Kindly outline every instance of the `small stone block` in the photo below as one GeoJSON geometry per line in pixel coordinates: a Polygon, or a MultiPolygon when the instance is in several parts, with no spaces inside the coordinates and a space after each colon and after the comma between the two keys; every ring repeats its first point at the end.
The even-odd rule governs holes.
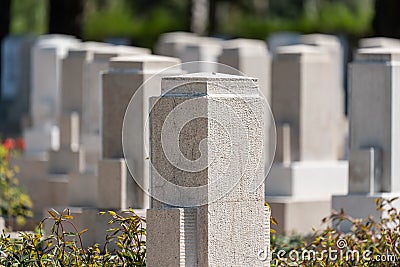
{"type": "Polygon", "coordinates": [[[349,159],[349,193],[374,193],[379,188],[380,178],[382,172],[381,157],[381,151],[376,148],[371,147],[363,149],[355,150],[350,150],[349,159]]]}

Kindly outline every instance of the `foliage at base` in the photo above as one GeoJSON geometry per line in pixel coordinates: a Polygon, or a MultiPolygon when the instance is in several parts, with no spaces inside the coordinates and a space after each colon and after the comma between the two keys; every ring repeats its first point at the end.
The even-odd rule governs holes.
{"type": "Polygon", "coordinates": [[[15,218],[18,224],[24,224],[25,218],[33,216],[31,211],[32,205],[30,198],[19,184],[16,174],[18,171],[18,167],[10,168],[9,163],[10,158],[17,156],[22,152],[24,146],[22,138],[16,140],[9,138],[6,139],[2,142],[0,137],[0,216],[8,218],[15,218]]]}
{"type": "Polygon", "coordinates": [[[393,266],[400,266],[400,212],[394,207],[393,203],[397,198],[387,200],[383,199],[376,199],[377,210],[381,212],[379,220],[370,217],[363,219],[355,219],[346,214],[342,210],[339,212],[334,212],[322,221],[328,224],[327,228],[316,232],[309,243],[299,236],[295,236],[291,238],[272,238],[273,242],[272,247],[272,266],[366,266],[370,267],[393,266]],[[345,232],[340,229],[345,225],[350,226],[351,231],[345,232]]]}
{"type": "Polygon", "coordinates": [[[0,237],[0,266],[146,266],[145,259],[146,248],[144,239],[145,233],[144,225],[145,220],[137,215],[130,209],[119,214],[109,210],[107,213],[111,218],[107,224],[118,226],[108,230],[105,234],[105,243],[103,247],[98,244],[85,248],[82,242],[82,236],[87,230],[78,231],[73,222],[73,218],[69,209],[65,209],[61,214],[54,210],[49,211],[50,216],[42,221],[34,233],[21,232],[19,237],[15,239],[4,233],[0,237]],[[43,223],[52,223],[51,232],[46,236],[43,231],[43,223]],[[75,230],[71,232],[64,230],[72,227],[75,230]],[[110,249],[110,247],[117,247],[117,249],[110,249]]]}

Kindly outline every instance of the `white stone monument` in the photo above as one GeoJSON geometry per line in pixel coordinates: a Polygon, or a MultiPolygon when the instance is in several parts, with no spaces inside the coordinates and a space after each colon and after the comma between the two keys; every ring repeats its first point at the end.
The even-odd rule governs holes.
{"type": "Polygon", "coordinates": [[[100,128],[101,101],[101,78],[100,74],[108,69],[109,65],[109,60],[113,57],[124,55],[149,54],[150,50],[142,48],[119,46],[113,47],[97,48],[93,53],[93,57],[84,63],[83,71],[84,75],[83,78],[82,117],[81,144],[85,150],[86,166],[86,172],[90,173],[97,174],[97,163],[100,158],[101,150],[101,132],[100,128]]]}
{"type": "Polygon", "coordinates": [[[300,33],[294,32],[277,32],[279,33],[274,33],[268,36],[267,41],[272,56],[275,57],[278,48],[282,46],[292,45],[299,44],[300,42],[300,33]]]}
{"type": "Polygon", "coordinates": [[[194,64],[183,65],[183,69],[189,72],[217,72],[218,68],[216,64],[212,64],[202,63],[203,61],[208,62],[218,62],[218,57],[222,51],[222,40],[217,38],[207,37],[197,37],[194,43],[190,43],[185,46],[182,56],[180,58],[183,63],[188,62],[198,62],[194,64]]]}
{"type": "Polygon", "coordinates": [[[138,208],[149,208],[149,196],[142,190],[148,191],[149,179],[148,150],[146,146],[149,136],[144,127],[148,127],[148,114],[150,97],[157,96],[161,94],[160,82],[162,76],[182,74],[179,64],[180,60],[175,58],[152,55],[139,55],[135,56],[123,56],[110,59],[110,69],[102,75],[102,96],[103,100],[102,117],[102,155],[99,164],[99,176],[98,195],[107,196],[99,199],[98,208],[121,210],[129,207],[138,208]],[[128,161],[129,171],[124,160],[128,161]],[[125,137],[124,150],[123,149],[123,137],[125,137]],[[110,180],[110,176],[116,178],[110,180]],[[135,181],[141,181],[138,185],[135,181]],[[166,69],[167,71],[159,73],[166,69]]]}
{"type": "Polygon", "coordinates": [[[289,233],[293,231],[301,233],[311,233],[313,226],[318,227],[323,217],[330,215],[331,199],[332,194],[347,192],[347,162],[338,160],[342,157],[345,124],[343,117],[343,91],[337,87],[337,65],[327,50],[316,46],[298,45],[279,47],[272,66],[272,109],[275,119],[277,134],[277,142],[275,160],[266,181],[266,200],[270,204],[273,215],[278,221],[278,233],[289,233]]]}
{"type": "Polygon", "coordinates": [[[62,66],[61,62],[67,53],[68,49],[79,46],[79,41],[71,36],[55,35],[46,35],[38,38],[32,50],[31,95],[30,94],[32,127],[25,130],[23,135],[26,144],[26,148],[25,152],[26,156],[45,157],[49,149],[57,150],[59,147],[59,130],[57,126],[57,120],[60,114],[60,94],[62,66]]]}
{"type": "Polygon", "coordinates": [[[183,70],[190,72],[218,72],[218,67],[214,64],[204,64],[200,61],[213,62],[218,62],[218,57],[222,51],[222,40],[218,38],[208,37],[203,37],[192,33],[182,32],[169,32],[161,35],[155,47],[155,52],[160,55],[176,57],[180,58],[183,63],[188,62],[198,62],[196,63],[183,65],[183,70]]]}
{"type": "Polygon", "coordinates": [[[148,266],[268,266],[268,262],[259,259],[260,251],[269,251],[269,215],[264,203],[264,136],[263,125],[266,114],[263,113],[264,100],[259,93],[255,80],[247,77],[212,73],[197,73],[162,79],[162,96],[152,99],[153,106],[150,117],[151,149],[151,186],[152,208],[147,211],[147,235],[146,239],[147,255],[146,261],[148,266]]]}
{"type": "Polygon", "coordinates": [[[160,55],[174,57],[178,58],[182,58],[185,49],[187,45],[191,44],[195,44],[198,36],[192,33],[188,32],[169,32],[161,35],[160,36],[155,47],[155,53],[160,55]]]}
{"type": "MultiPolygon", "coordinates": [[[[366,48],[358,50],[357,56],[349,68],[350,96],[349,100],[350,142],[349,165],[349,195],[337,195],[333,197],[332,202],[333,209],[339,210],[343,208],[344,211],[354,218],[365,218],[371,215],[379,219],[380,212],[376,210],[375,199],[380,198],[389,199],[395,197],[400,197],[400,168],[398,164],[400,157],[399,143],[400,139],[400,110],[399,106],[400,92],[400,48],[366,48]]],[[[400,209],[400,201],[396,201],[395,205],[400,209]]],[[[348,226],[342,230],[350,230],[348,226]]]]}
{"type": "Polygon", "coordinates": [[[159,95],[161,91],[160,86],[160,80],[162,76],[181,73],[180,67],[172,67],[180,63],[179,59],[152,55],[134,55],[110,58],[108,69],[100,75],[102,105],[101,109],[102,144],[104,148],[98,164],[98,175],[84,171],[72,171],[67,175],[68,181],[65,185],[62,179],[54,180],[63,176],[53,174],[52,187],[57,190],[63,189],[63,193],[59,192],[63,197],[57,203],[67,203],[55,208],[60,211],[67,207],[71,207],[71,214],[75,217],[74,221],[80,230],[90,225],[88,232],[83,236],[84,246],[91,245],[104,242],[104,235],[110,226],[98,217],[98,212],[102,210],[122,211],[132,206],[138,215],[145,216],[145,212],[149,202],[149,198],[133,179],[130,171],[135,174],[135,178],[148,181],[148,165],[145,154],[147,150],[143,141],[146,137],[144,129],[148,113],[143,110],[148,108],[149,97],[159,95]],[[127,153],[127,161],[131,160],[135,169],[129,170],[124,157],[124,153],[122,144],[123,124],[125,114],[131,99],[137,92],[138,98],[134,104],[138,104],[128,115],[133,127],[133,131],[128,131],[128,134],[134,134],[136,142],[128,143],[125,147],[133,153],[127,153]],[[169,72],[159,74],[159,72],[172,66],[169,72]],[[144,82],[152,76],[151,82],[144,82]]]}

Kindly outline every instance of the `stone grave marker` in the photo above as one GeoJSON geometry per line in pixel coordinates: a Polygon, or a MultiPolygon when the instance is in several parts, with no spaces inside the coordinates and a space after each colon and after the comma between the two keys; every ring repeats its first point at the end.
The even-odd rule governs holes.
{"type": "Polygon", "coordinates": [[[261,261],[258,257],[261,250],[269,251],[268,211],[264,205],[263,167],[265,156],[263,145],[264,136],[263,125],[265,117],[262,106],[264,100],[259,93],[253,79],[247,77],[212,73],[196,73],[162,79],[162,96],[152,99],[153,106],[150,117],[151,137],[151,186],[152,208],[147,211],[147,265],[152,266],[268,266],[267,262],[261,261]],[[251,138],[245,138],[249,130],[251,138]]]}

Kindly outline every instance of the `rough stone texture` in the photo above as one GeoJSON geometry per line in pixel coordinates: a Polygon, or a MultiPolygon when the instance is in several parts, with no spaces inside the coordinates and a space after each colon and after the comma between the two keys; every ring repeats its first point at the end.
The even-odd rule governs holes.
{"type": "MultiPolygon", "coordinates": [[[[350,93],[350,111],[349,116],[350,124],[350,146],[349,195],[333,196],[333,209],[339,210],[343,208],[351,216],[357,218],[364,218],[371,214],[378,218],[373,198],[400,197],[400,167],[398,163],[400,159],[400,152],[398,148],[400,144],[400,107],[399,103],[400,95],[400,49],[388,48],[368,48],[358,50],[355,60],[349,67],[350,93]]],[[[400,206],[398,201],[396,207],[400,206]]]]}
{"type": "Polygon", "coordinates": [[[197,248],[196,239],[197,235],[196,231],[197,215],[197,210],[193,208],[192,209],[176,208],[172,208],[168,209],[148,209],[146,218],[148,231],[147,233],[146,242],[153,245],[147,247],[147,255],[146,262],[148,266],[163,266],[167,267],[172,266],[197,266],[197,248]],[[156,254],[163,254],[164,260],[160,263],[160,257],[156,254]]]}
{"type": "MultiPolygon", "coordinates": [[[[270,85],[271,83],[271,59],[265,42],[260,40],[244,39],[233,39],[235,40],[224,41],[221,55],[217,58],[219,63],[233,67],[235,70],[230,69],[225,66],[218,65],[219,72],[237,75],[245,75],[251,77],[257,78],[260,90],[269,106],[270,105],[271,95],[270,85]]],[[[272,117],[267,114],[266,118],[265,129],[266,133],[265,138],[265,146],[268,150],[266,153],[266,163],[265,170],[268,171],[275,152],[275,147],[270,140],[275,138],[274,127],[271,127],[272,117]]]]}
{"type": "Polygon", "coordinates": [[[267,228],[268,224],[264,205],[263,166],[264,156],[264,126],[263,101],[252,78],[229,75],[201,73],[166,78],[162,80],[162,97],[153,99],[154,106],[150,116],[152,178],[151,182],[152,208],[147,215],[161,220],[149,220],[154,222],[146,227],[150,233],[165,235],[164,240],[149,238],[147,242],[149,258],[153,266],[264,266],[268,264],[258,259],[259,250],[269,248],[267,228]],[[184,215],[187,209],[171,209],[170,205],[179,206],[191,206],[197,210],[197,218],[190,219],[184,215]],[[184,235],[196,231],[196,262],[192,257],[193,242],[190,236],[184,235]],[[162,218],[173,229],[171,233],[166,231],[162,218]],[[175,185],[185,186],[185,191],[176,187],[170,187],[166,181],[175,185]],[[182,214],[186,219],[183,229],[181,225],[182,214]],[[170,261],[170,265],[163,265],[166,257],[170,261]],[[166,243],[171,251],[164,254],[166,243]],[[203,206],[196,207],[198,202],[206,201],[203,206]],[[181,258],[183,247],[188,250],[181,258]],[[182,236],[187,238],[182,247],[182,236]],[[164,184],[160,179],[160,175],[166,180],[164,184]],[[160,202],[160,198],[171,203],[160,202]],[[193,222],[197,222],[194,230],[192,226],[193,222]],[[204,191],[197,191],[203,185],[204,191]],[[198,264],[185,263],[187,260],[198,264]],[[185,124],[185,117],[190,120],[185,124]],[[156,248],[162,248],[162,253],[156,248]]]}

